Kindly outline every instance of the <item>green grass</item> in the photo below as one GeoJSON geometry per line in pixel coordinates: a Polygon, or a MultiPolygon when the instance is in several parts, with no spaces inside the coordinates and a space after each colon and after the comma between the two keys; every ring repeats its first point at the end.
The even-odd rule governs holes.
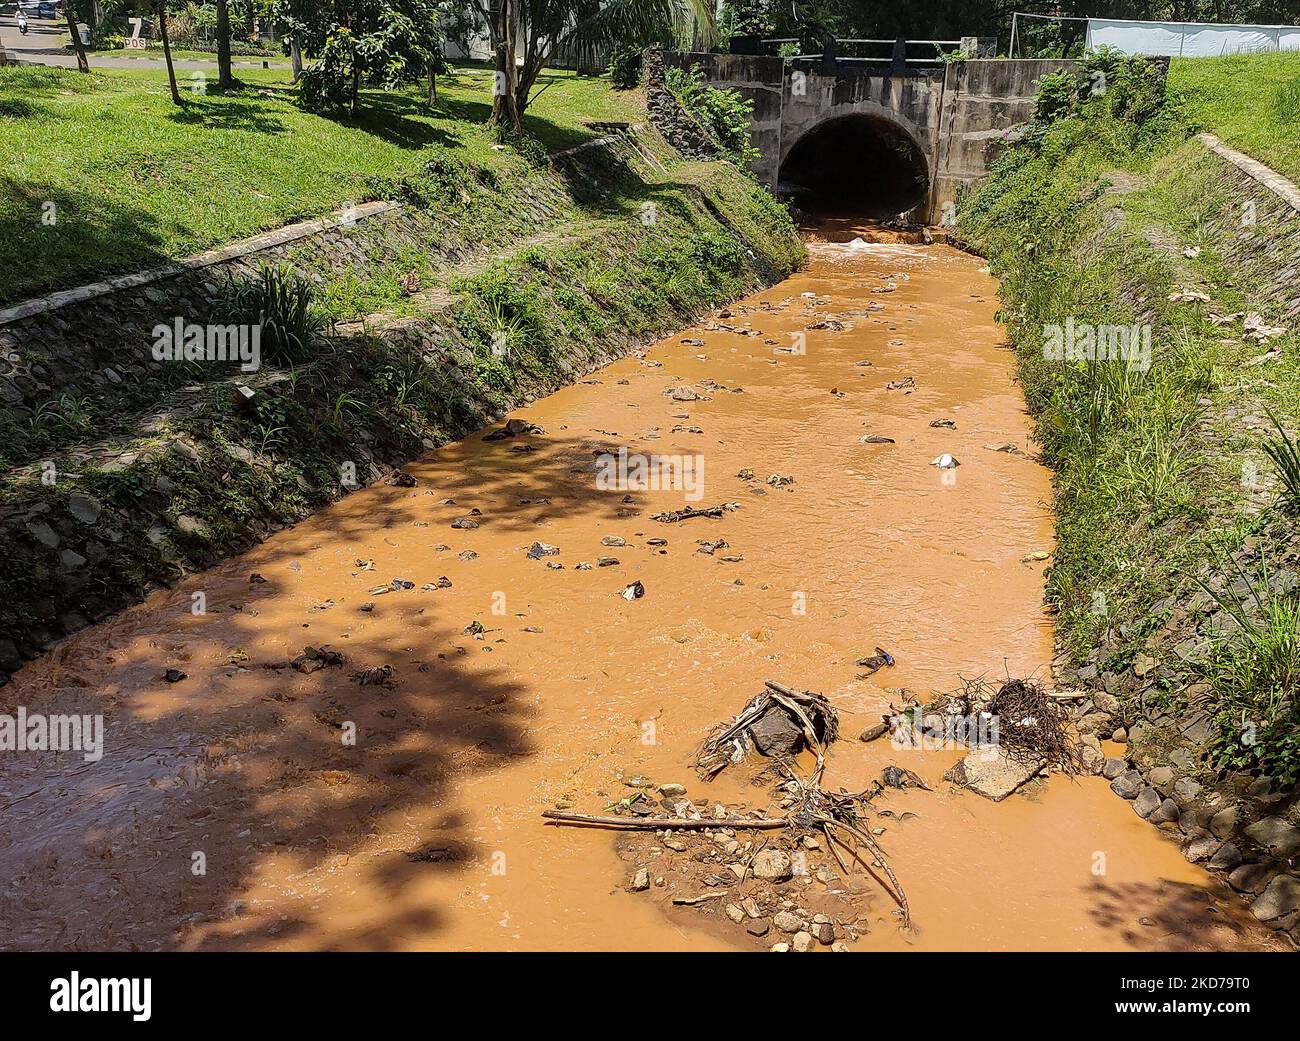
{"type": "MultiPolygon", "coordinates": [[[[187,103],[182,111],[169,101],[164,70],[108,70],[90,75],[39,67],[2,67],[0,75],[0,302],[12,302],[41,292],[147,267],[294,221],[318,216],[340,205],[384,196],[395,182],[420,172],[426,160],[447,150],[481,167],[505,169],[527,161],[512,149],[499,150],[482,124],[491,110],[490,79],[486,69],[466,67],[441,82],[439,104],[431,110],[421,92],[364,91],[362,109],[356,120],[331,120],[299,110],[286,70],[239,69],[242,88],[228,95],[189,93],[193,75],[182,70],[179,77],[187,103]],[[44,223],[51,202],[56,222],[44,223]]],[[[592,137],[585,120],[636,118],[638,95],[612,91],[607,80],[557,72],[526,118],[526,130],[548,152],[570,147],[592,137]]]]}
{"type": "Polygon", "coordinates": [[[1294,180],[1300,180],[1300,52],[1283,52],[1211,58],[1175,59],[1171,62],[1168,88],[1191,120],[1220,137],[1229,145],[1248,154],[1294,180]]]}
{"type": "MultiPolygon", "coordinates": [[[[1300,688],[1300,596],[1255,588],[1246,594],[1208,592],[1237,625],[1235,630],[1216,639],[1205,669],[1218,703],[1217,719],[1221,728],[1214,745],[1216,757],[1221,764],[1240,769],[1259,767],[1288,787],[1300,782],[1300,706],[1296,702],[1296,693],[1300,688]]],[[[1250,577],[1237,572],[1238,579],[1245,584],[1250,577]]]]}

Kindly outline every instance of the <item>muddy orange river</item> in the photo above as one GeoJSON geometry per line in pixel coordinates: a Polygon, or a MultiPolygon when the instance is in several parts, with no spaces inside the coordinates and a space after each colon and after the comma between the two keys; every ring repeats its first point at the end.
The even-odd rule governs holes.
{"type": "Polygon", "coordinates": [[[5,755],[0,776],[1,943],[10,947],[181,949],[726,949],[744,940],[651,892],[633,893],[612,832],[545,825],[539,814],[557,805],[600,814],[638,773],[730,804],[765,802],[726,774],[706,786],[690,770],[701,737],[740,710],[768,678],[828,695],[840,713],[846,739],[832,746],[826,787],[864,788],[891,762],[916,770],[935,790],[889,790],[873,804],[896,813],[879,839],[908,895],[917,928],[904,933],[879,890],[857,949],[1213,949],[1272,945],[1238,902],[1097,779],[1057,778],[997,805],[941,781],[959,751],[905,751],[855,738],[906,691],[953,690],[963,677],[1047,675],[1052,621],[1041,610],[1044,562],[1023,559],[1052,549],[1049,473],[1033,460],[1029,423],[995,314],[997,286],[978,260],[943,246],[813,241],[806,271],[514,414],[545,432],[497,442],[474,435],[408,466],[418,485],[360,491],[244,555],[73,637],[21,672],[4,692],[5,711],[103,713],[104,758],[89,764],[78,753],[5,755]],[[595,453],[703,459],[703,486],[627,490],[600,479],[595,453]],[[347,663],[305,674],[285,666],[308,645],[342,651],[347,663]],[[654,512],[737,502],[723,517],[657,523],[654,512]],[[880,645],[898,662],[864,679],[854,662],[880,645]],[[358,672],[389,665],[386,685],[361,685],[358,672]],[[559,547],[555,556],[528,557],[535,540],[559,547]],[[930,464],[945,452],[962,464],[947,471],[930,464]],[[636,580],[645,588],[639,600],[619,595],[636,580]],[[1029,455],[986,449],[1012,441],[1029,455]]]}

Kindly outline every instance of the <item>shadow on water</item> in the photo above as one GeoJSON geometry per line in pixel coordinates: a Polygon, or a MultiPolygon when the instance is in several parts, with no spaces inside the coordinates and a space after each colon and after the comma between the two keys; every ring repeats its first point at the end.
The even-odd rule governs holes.
{"type": "Polygon", "coordinates": [[[378,485],[358,492],[212,572],[193,576],[110,621],[80,633],[22,671],[3,691],[3,712],[104,713],[107,730],[103,760],[85,765],[77,753],[11,756],[0,766],[0,872],[7,881],[0,924],[5,946],[22,949],[139,949],[283,945],[388,949],[409,944],[410,933],[435,940],[445,912],[409,894],[430,876],[483,868],[488,854],[471,837],[468,817],[453,805],[457,784],[534,752],[532,690],[484,657],[497,639],[487,602],[468,604],[451,590],[422,588],[447,574],[472,583],[474,563],[456,558],[484,533],[517,534],[520,566],[545,567],[522,553],[543,518],[590,517],[593,524],[635,506],[581,478],[605,439],[558,435],[537,439],[538,452],[513,453],[511,441],[483,444],[481,434],[448,448],[453,478],[440,466],[436,490],[425,476],[414,490],[378,485]],[[360,883],[376,897],[364,923],[333,922],[328,905],[312,903],[310,874],[350,862],[361,862],[360,883]],[[304,674],[288,664],[309,644],[339,650],[347,663],[304,674]],[[479,505],[481,529],[463,532],[449,525],[479,505]],[[387,666],[393,671],[386,685],[362,685],[364,670],[387,666]],[[269,912],[251,894],[269,883],[279,899],[269,912]],[[372,596],[396,576],[415,587],[372,596]],[[478,617],[489,626],[485,641],[464,631],[478,617]],[[206,616],[190,614],[197,592],[206,596],[206,616]],[[376,558],[374,572],[356,567],[362,553],[376,558]],[[162,676],[171,667],[189,675],[171,685],[162,676]],[[356,725],[355,747],[342,741],[347,723],[356,725]],[[200,941],[186,929],[215,925],[200,941]],[[399,541],[391,563],[380,556],[399,541]]]}
{"type": "Polygon", "coordinates": [[[1217,883],[1210,887],[1161,879],[1153,883],[1096,884],[1093,888],[1091,917],[1101,929],[1134,948],[1173,951],[1200,951],[1221,949],[1219,942],[1226,936],[1259,932],[1259,924],[1241,905],[1240,898],[1217,883]]]}

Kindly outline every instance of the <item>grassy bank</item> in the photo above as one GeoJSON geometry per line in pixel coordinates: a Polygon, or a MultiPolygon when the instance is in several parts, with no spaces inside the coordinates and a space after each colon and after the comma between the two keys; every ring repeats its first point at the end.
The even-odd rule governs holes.
{"type": "MultiPolygon", "coordinates": [[[[1269,412],[1294,434],[1300,394],[1295,322],[1282,313],[1294,296],[1300,242],[1291,213],[1266,192],[1244,189],[1240,176],[1189,136],[1213,110],[1178,104],[1145,113],[1125,112],[1114,95],[1081,101],[1073,115],[1040,128],[999,160],[988,183],[961,205],[962,232],[985,252],[1003,282],[1004,312],[1020,357],[1020,373],[1046,458],[1055,470],[1058,547],[1048,581],[1067,676],[1127,698],[1135,714],[1170,720],[1195,718],[1212,763],[1220,769],[1261,769],[1288,782],[1300,775],[1300,701],[1294,582],[1297,548],[1282,479],[1263,447],[1278,440],[1269,412]],[[1060,358],[1050,347],[1054,331],[1071,327],[1150,335],[1150,359],[1060,358]],[[1285,333],[1260,344],[1247,335],[1242,319],[1253,312],[1285,333]],[[1269,348],[1280,348],[1279,358],[1255,362],[1269,348]]],[[[1202,100],[1229,91],[1232,65],[1176,63],[1170,81],[1176,92],[1196,79],[1202,100]]],[[[1177,739],[1173,725],[1146,727],[1149,740],[1177,739]]],[[[1227,125],[1214,126],[1223,138],[1234,139],[1227,125]]]]}
{"type": "MultiPolygon", "coordinates": [[[[527,161],[515,152],[498,150],[482,125],[492,105],[488,71],[467,66],[442,82],[439,102],[432,110],[420,92],[363,92],[362,110],[355,120],[331,120],[299,110],[285,70],[238,70],[244,87],[228,95],[190,93],[195,74],[181,71],[186,108],[171,104],[163,70],[110,70],[87,76],[66,70],[11,65],[0,69],[0,303],[157,264],[291,222],[320,215],[346,203],[389,197],[403,178],[417,177],[448,154],[502,173],[527,161]]],[[[607,80],[558,72],[525,120],[540,153],[564,149],[593,138],[587,120],[626,120],[636,116],[638,96],[611,90],[607,80]]]]}
{"type": "Polygon", "coordinates": [[[1171,64],[1169,80],[1170,94],[1189,120],[1221,137],[1226,143],[1262,161],[1293,180],[1300,180],[1300,51],[1175,60],[1171,64]]]}

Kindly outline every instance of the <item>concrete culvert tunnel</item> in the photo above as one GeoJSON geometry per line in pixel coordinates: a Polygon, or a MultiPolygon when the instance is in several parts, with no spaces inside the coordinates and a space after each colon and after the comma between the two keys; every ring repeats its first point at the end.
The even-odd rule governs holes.
{"type": "Polygon", "coordinates": [[[792,198],[803,209],[813,213],[852,213],[873,219],[892,218],[924,203],[930,179],[925,156],[909,134],[899,126],[881,118],[856,114],[833,119],[814,127],[797,140],[780,168],[779,192],[792,198]]]}

